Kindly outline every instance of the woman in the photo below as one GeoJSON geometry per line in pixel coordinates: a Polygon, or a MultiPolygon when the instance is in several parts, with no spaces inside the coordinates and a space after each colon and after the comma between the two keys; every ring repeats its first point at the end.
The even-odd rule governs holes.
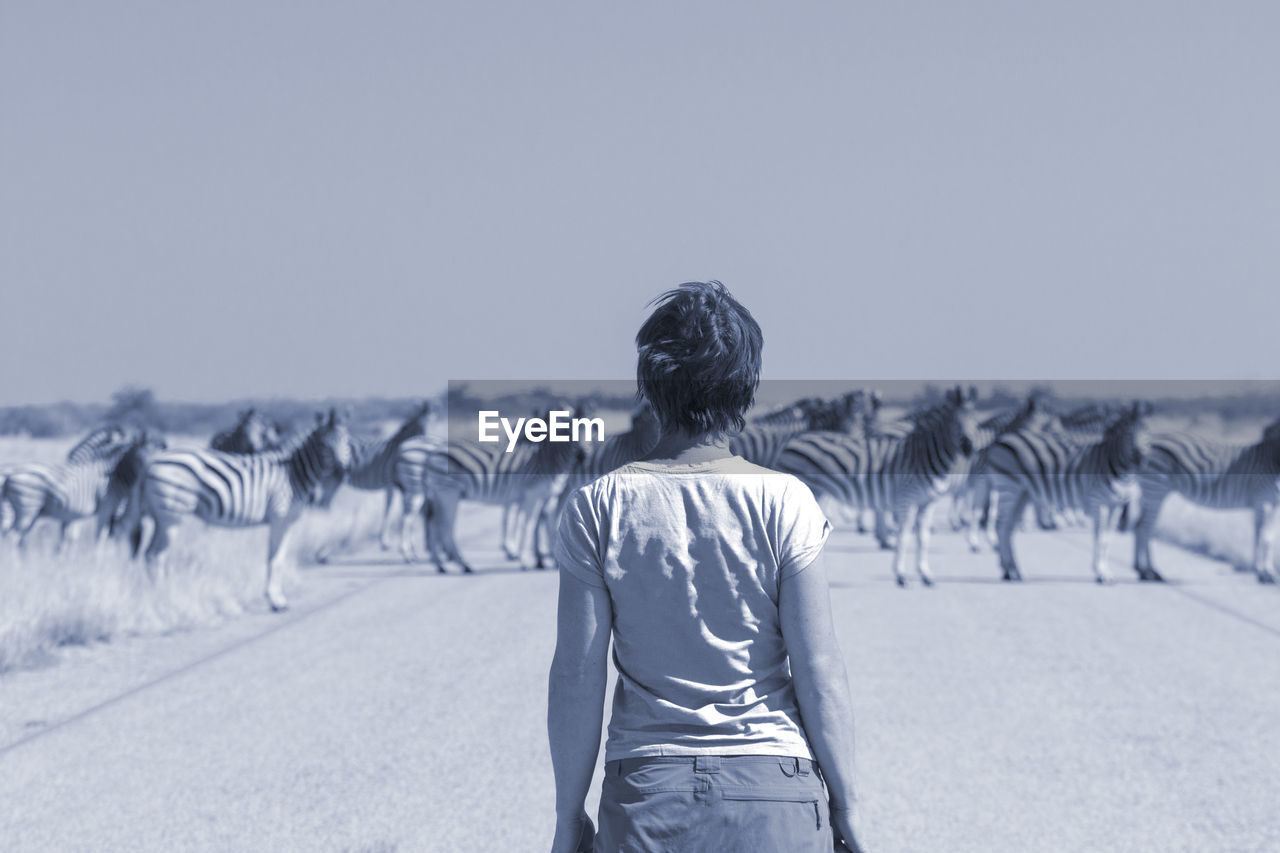
{"type": "Polygon", "coordinates": [[[725,434],[742,429],[758,385],[762,343],[759,325],[719,282],[688,283],[663,295],[637,335],[639,392],[662,423],[662,438],[645,460],[624,466],[572,493],[561,518],[557,553],[560,576],[557,646],[550,674],[548,726],[556,783],[557,826],[552,851],[787,851],[858,850],[853,831],[853,732],[849,689],[832,622],[826,573],[820,555],[830,526],[809,490],[795,478],[752,465],[728,452],[725,434]],[[598,835],[583,808],[599,747],[610,636],[618,677],[606,746],[598,835]]]}

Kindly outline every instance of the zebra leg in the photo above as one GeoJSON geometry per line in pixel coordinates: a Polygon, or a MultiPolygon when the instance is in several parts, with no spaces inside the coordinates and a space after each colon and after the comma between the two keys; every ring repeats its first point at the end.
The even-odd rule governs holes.
{"type": "Polygon", "coordinates": [[[383,518],[379,538],[380,549],[384,551],[390,550],[391,546],[390,538],[391,528],[392,510],[396,489],[393,485],[389,485],[385,490],[385,504],[383,518]]]}
{"type": "Polygon", "coordinates": [[[558,504],[556,495],[552,494],[543,499],[540,503],[535,523],[532,530],[533,545],[535,554],[535,568],[541,570],[547,568],[551,562],[551,555],[554,532],[553,523],[553,514],[558,504]]]}
{"type": "Polygon", "coordinates": [[[1273,570],[1273,553],[1275,534],[1275,523],[1277,514],[1274,507],[1264,505],[1255,509],[1255,538],[1254,569],[1259,583],[1274,584],[1276,580],[1273,570]]]}
{"type": "MultiPolygon", "coordinates": [[[[172,519],[156,514],[154,518],[154,527],[151,540],[145,552],[145,557],[150,577],[153,584],[159,583],[160,573],[159,556],[169,547],[171,539],[171,530],[175,523],[172,519]]],[[[141,537],[141,525],[139,525],[136,532],[137,536],[141,537]]]]}
{"type": "Polygon", "coordinates": [[[901,524],[899,525],[898,538],[893,561],[893,567],[896,583],[901,587],[905,587],[907,583],[904,572],[907,542],[910,537],[910,533],[915,525],[918,514],[918,507],[913,504],[905,508],[900,515],[901,524]]]}
{"type": "Polygon", "coordinates": [[[528,510],[521,502],[512,502],[504,505],[502,528],[502,548],[506,559],[510,561],[521,561],[526,543],[525,534],[525,526],[528,521],[528,510]]]}
{"type": "Polygon", "coordinates": [[[54,554],[61,554],[66,544],[68,528],[70,524],[71,520],[65,518],[59,521],[59,531],[54,550],[54,554]]]}
{"type": "MultiPolygon", "coordinates": [[[[437,521],[434,529],[436,538],[439,544],[444,550],[446,559],[451,559],[460,565],[464,573],[472,573],[472,569],[462,557],[456,543],[455,529],[457,513],[460,501],[460,495],[452,493],[441,498],[433,514],[437,516],[437,521]]],[[[437,566],[440,573],[445,571],[444,564],[437,559],[437,566]]]]}
{"type": "Polygon", "coordinates": [[[971,486],[968,493],[967,508],[967,528],[966,541],[972,553],[979,553],[981,549],[980,534],[983,532],[990,533],[986,528],[990,517],[991,499],[990,490],[985,481],[985,477],[980,476],[971,486]]]}
{"type": "Polygon", "coordinates": [[[933,586],[933,578],[928,565],[928,551],[932,530],[932,519],[936,503],[929,503],[919,509],[916,514],[915,524],[917,543],[917,571],[922,582],[926,586],[933,586]]]}
{"type": "Polygon", "coordinates": [[[538,568],[542,568],[537,539],[537,533],[541,520],[541,501],[535,497],[531,497],[519,507],[520,520],[517,530],[516,556],[520,561],[521,571],[525,570],[528,566],[524,559],[526,552],[531,553],[534,558],[533,562],[538,568]]]}
{"type": "Polygon", "coordinates": [[[1113,515],[1118,515],[1110,505],[1101,502],[1092,509],[1093,533],[1093,569],[1096,581],[1101,584],[1105,583],[1110,580],[1109,572],[1107,566],[1107,554],[1112,528],[1113,515]]]}
{"type": "Polygon", "coordinates": [[[412,563],[416,561],[416,556],[412,542],[412,521],[420,517],[423,525],[423,535],[426,546],[430,550],[430,539],[429,522],[424,492],[405,492],[402,499],[401,540],[400,549],[403,560],[407,563],[412,563]]]}
{"type": "MultiPolygon", "coordinates": [[[[878,545],[881,550],[889,550],[895,548],[887,521],[887,512],[878,508],[873,510],[875,535],[878,545]]],[[[899,533],[899,539],[901,538],[903,530],[900,524],[899,533]]]]}
{"type": "Polygon", "coordinates": [[[20,515],[15,519],[14,529],[19,532],[18,546],[20,550],[25,550],[27,546],[28,538],[40,516],[38,511],[25,516],[20,515]]]}
{"type": "Polygon", "coordinates": [[[270,521],[266,570],[265,596],[272,611],[281,612],[288,609],[288,603],[283,593],[279,574],[280,564],[283,560],[288,533],[298,512],[294,511],[282,517],[273,517],[270,521]]]}
{"type": "Polygon", "coordinates": [[[1144,485],[1139,518],[1134,528],[1134,568],[1140,581],[1163,581],[1163,577],[1155,569],[1152,561],[1150,545],[1155,525],[1165,494],[1156,491],[1148,485],[1144,485]]]}
{"type": "Polygon", "coordinates": [[[999,493],[988,483],[985,487],[985,496],[980,523],[989,547],[993,550],[998,549],[998,539],[997,528],[1000,511],[999,506],[999,493]]]}
{"type": "Polygon", "coordinates": [[[1012,537],[1019,524],[1029,499],[1029,494],[1024,490],[1014,492],[1000,491],[999,503],[1004,507],[997,520],[997,529],[999,564],[1002,571],[1002,579],[1006,581],[1021,581],[1022,577],[1016,563],[1012,546],[1012,537]]]}

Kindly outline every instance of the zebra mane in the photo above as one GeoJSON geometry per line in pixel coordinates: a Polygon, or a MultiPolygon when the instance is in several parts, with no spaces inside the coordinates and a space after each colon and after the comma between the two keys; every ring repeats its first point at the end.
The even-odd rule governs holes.
{"type": "Polygon", "coordinates": [[[1280,418],[1265,427],[1262,436],[1262,442],[1267,442],[1280,441],[1280,418]]]}
{"type": "Polygon", "coordinates": [[[391,443],[398,443],[407,439],[425,435],[426,431],[426,422],[431,410],[430,403],[424,403],[408,417],[388,440],[391,443]]]}
{"type": "Polygon", "coordinates": [[[980,428],[997,434],[1001,434],[1015,431],[1025,428],[1034,418],[1044,414],[1040,409],[1039,396],[1030,394],[1027,399],[1020,407],[999,412],[987,418],[979,424],[980,428]]]}
{"type": "Polygon", "coordinates": [[[71,463],[82,463],[108,457],[130,441],[130,432],[120,426],[112,424],[99,427],[92,431],[67,452],[67,461],[71,463]]]}
{"type": "Polygon", "coordinates": [[[1071,430],[1105,429],[1128,412],[1129,407],[1112,404],[1089,404],[1077,408],[1059,416],[1057,421],[1065,428],[1071,430]]]}

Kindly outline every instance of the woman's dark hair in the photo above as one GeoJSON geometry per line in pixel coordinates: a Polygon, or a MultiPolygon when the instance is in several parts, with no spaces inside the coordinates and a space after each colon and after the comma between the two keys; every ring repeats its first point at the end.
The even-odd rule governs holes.
{"type": "Polygon", "coordinates": [[[638,362],[637,369],[638,395],[650,404],[665,431],[681,430],[688,434],[721,433],[743,430],[745,423],[744,413],[751,407],[761,372],[762,330],[747,309],[739,303],[719,281],[684,283],[649,303],[657,306],[637,334],[638,362]]]}

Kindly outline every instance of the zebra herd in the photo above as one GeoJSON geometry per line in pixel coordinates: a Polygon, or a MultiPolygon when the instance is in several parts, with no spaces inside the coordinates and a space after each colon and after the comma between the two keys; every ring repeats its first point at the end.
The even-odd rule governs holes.
{"type": "MultiPolygon", "coordinates": [[[[1280,495],[1280,419],[1248,446],[1228,445],[1184,433],[1154,432],[1147,426],[1151,405],[1094,406],[1056,415],[1034,394],[1017,406],[980,416],[976,391],[955,386],[938,402],[889,421],[877,393],[859,389],[832,400],[810,398],[757,417],[729,442],[731,451],[761,466],[795,475],[818,496],[856,512],[859,524],[870,513],[879,545],[892,549],[896,583],[907,586],[906,561],[914,540],[915,572],[925,586],[934,583],[928,560],[934,512],[945,498],[951,501],[953,527],[968,527],[971,547],[977,550],[982,532],[995,547],[1003,579],[1021,580],[1012,540],[1028,507],[1041,528],[1054,528],[1062,519],[1085,516],[1093,526],[1092,570],[1099,583],[1108,580],[1107,546],[1115,529],[1134,530],[1136,572],[1141,580],[1162,580],[1151,560],[1150,540],[1162,503],[1173,492],[1208,508],[1253,510],[1255,527],[1253,568],[1260,582],[1274,582],[1273,546],[1280,495]]],[[[440,572],[451,562],[471,573],[453,534],[461,501],[505,507],[502,544],[510,558],[530,552],[537,567],[546,566],[560,502],[577,486],[648,454],[660,438],[656,418],[642,405],[627,431],[595,443],[521,441],[509,453],[502,445],[428,437],[429,405],[414,410],[393,435],[377,440],[352,437],[343,414],[330,410],[309,427],[282,438],[254,409],[244,412],[233,429],[215,436],[208,449],[170,449],[157,437],[115,425],[96,429],[71,449],[63,465],[21,465],[0,475],[0,511],[23,547],[38,518],[58,521],[60,549],[69,523],[96,516],[97,535],[127,535],[134,556],[143,553],[152,567],[170,544],[173,527],[188,515],[224,527],[269,526],[265,595],[273,610],[287,607],[277,573],[290,529],[306,506],[328,507],[340,485],[386,493],[378,541],[390,549],[395,496],[400,494],[400,553],[406,561],[418,560],[415,532],[440,572]]]]}

